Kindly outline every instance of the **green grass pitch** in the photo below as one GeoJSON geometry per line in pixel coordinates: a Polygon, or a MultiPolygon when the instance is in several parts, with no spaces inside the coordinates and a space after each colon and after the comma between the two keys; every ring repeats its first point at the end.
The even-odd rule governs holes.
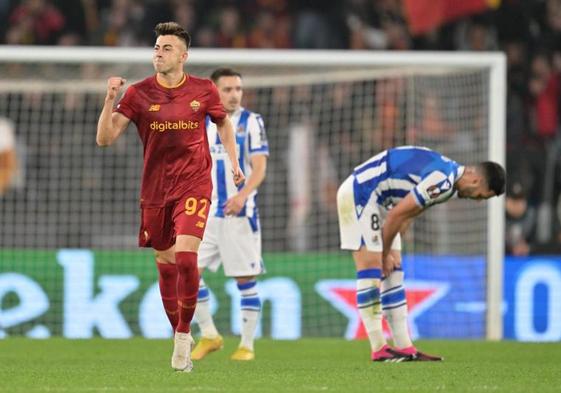
{"type": "Polygon", "coordinates": [[[237,344],[237,339],[227,338],[224,349],[196,363],[192,373],[174,373],[169,366],[172,341],[139,339],[123,340],[68,340],[62,339],[32,340],[21,338],[8,338],[0,341],[0,392],[245,392],[526,392],[561,392],[561,343],[547,344],[530,344],[511,342],[492,343],[473,341],[427,341],[416,344],[426,352],[445,355],[444,363],[370,363],[367,342],[351,342],[340,339],[304,339],[297,341],[258,340],[256,344],[256,361],[239,363],[227,359],[237,344]]]}

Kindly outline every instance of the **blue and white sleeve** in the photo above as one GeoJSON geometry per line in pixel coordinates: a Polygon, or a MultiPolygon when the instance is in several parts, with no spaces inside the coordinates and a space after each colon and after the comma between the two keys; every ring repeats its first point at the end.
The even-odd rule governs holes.
{"type": "Polygon", "coordinates": [[[417,204],[422,207],[426,207],[443,202],[450,198],[454,193],[453,182],[452,175],[448,176],[444,173],[436,170],[424,178],[412,191],[417,204]]]}
{"type": "Polygon", "coordinates": [[[248,135],[249,141],[248,145],[249,155],[260,154],[269,155],[269,150],[268,143],[266,134],[264,122],[262,116],[258,114],[255,114],[248,119],[248,135]]]}

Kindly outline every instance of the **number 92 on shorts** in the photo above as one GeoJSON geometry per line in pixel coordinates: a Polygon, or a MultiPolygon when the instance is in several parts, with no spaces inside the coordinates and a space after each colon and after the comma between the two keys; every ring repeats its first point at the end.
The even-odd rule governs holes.
{"type": "Polygon", "coordinates": [[[190,235],[202,239],[204,234],[211,202],[206,197],[188,196],[182,198],[174,203],[161,207],[143,207],[141,214],[141,223],[139,237],[139,247],[151,247],[157,250],[166,250],[175,244],[175,240],[177,235],[190,235]]]}

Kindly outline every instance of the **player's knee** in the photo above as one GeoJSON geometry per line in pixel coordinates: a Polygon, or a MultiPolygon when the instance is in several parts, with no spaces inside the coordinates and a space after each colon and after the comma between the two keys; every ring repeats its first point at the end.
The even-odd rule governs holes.
{"type": "Polygon", "coordinates": [[[363,246],[361,249],[352,253],[355,264],[356,270],[370,269],[375,268],[380,269],[382,266],[382,253],[369,251],[363,246]]]}
{"type": "Polygon", "coordinates": [[[201,239],[195,236],[189,235],[179,235],[176,240],[175,249],[176,252],[193,252],[197,253],[201,242],[201,239]]]}
{"type": "Polygon", "coordinates": [[[156,261],[157,263],[168,264],[175,264],[175,254],[173,250],[173,249],[163,251],[155,250],[155,255],[156,261]]]}
{"type": "Polygon", "coordinates": [[[243,277],[235,277],[235,279],[238,285],[242,285],[256,280],[256,276],[245,276],[243,277]]]}

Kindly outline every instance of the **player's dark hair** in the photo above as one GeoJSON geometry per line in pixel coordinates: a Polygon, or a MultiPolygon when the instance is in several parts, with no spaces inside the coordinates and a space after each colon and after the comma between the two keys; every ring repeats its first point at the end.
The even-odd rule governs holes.
{"type": "Polygon", "coordinates": [[[213,71],[211,75],[210,74],[210,79],[216,84],[221,77],[225,77],[238,76],[236,77],[242,78],[242,74],[238,72],[231,68],[223,67],[224,68],[219,68],[213,71]]]}
{"type": "Polygon", "coordinates": [[[490,161],[486,161],[478,164],[479,169],[484,176],[488,186],[489,190],[494,192],[496,196],[502,195],[505,191],[506,173],[503,167],[499,164],[495,162],[490,161]]]}
{"type": "Polygon", "coordinates": [[[157,24],[154,30],[155,34],[156,34],[156,38],[163,35],[173,35],[181,39],[185,42],[187,49],[189,48],[191,42],[191,38],[188,32],[176,22],[163,22],[157,24]]]}

